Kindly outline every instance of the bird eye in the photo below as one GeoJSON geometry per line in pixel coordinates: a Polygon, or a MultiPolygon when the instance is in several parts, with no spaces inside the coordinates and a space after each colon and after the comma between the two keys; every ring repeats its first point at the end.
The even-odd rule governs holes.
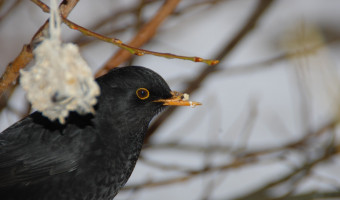
{"type": "Polygon", "coordinates": [[[140,88],[136,90],[136,94],[139,99],[144,100],[148,98],[149,96],[149,91],[145,88],[140,88]]]}

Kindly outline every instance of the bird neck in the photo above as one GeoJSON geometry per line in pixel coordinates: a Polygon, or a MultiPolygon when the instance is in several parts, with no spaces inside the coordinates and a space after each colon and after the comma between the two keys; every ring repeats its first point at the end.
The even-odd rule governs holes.
{"type": "MultiPolygon", "coordinates": [[[[135,166],[139,156],[144,141],[144,137],[147,129],[147,122],[142,125],[138,122],[136,127],[131,121],[127,120],[127,116],[121,115],[113,115],[116,116],[120,116],[117,118],[105,118],[105,120],[98,120],[97,124],[98,128],[97,134],[101,134],[99,136],[101,145],[100,145],[103,149],[103,154],[98,163],[100,163],[100,167],[106,170],[109,174],[110,180],[117,188],[113,189],[117,191],[126,183],[132,172],[135,166]]],[[[102,117],[101,114],[97,113],[96,117],[102,117]]]]}

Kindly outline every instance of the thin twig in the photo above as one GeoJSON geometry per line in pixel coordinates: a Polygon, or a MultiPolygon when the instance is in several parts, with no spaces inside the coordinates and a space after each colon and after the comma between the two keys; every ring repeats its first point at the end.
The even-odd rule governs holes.
{"type": "MultiPolygon", "coordinates": [[[[132,51],[127,48],[136,47],[140,47],[151,39],[156,33],[158,28],[161,24],[174,10],[180,1],[181,0],[167,0],[163,6],[159,10],[150,22],[146,23],[136,35],[129,44],[121,47],[129,51],[133,54],[140,55],[149,54],[162,57],[171,58],[175,58],[194,61],[195,62],[203,62],[209,65],[214,65],[219,62],[216,60],[210,60],[204,59],[197,57],[193,57],[181,56],[168,53],[161,53],[150,51],[148,51],[136,48],[136,51],[132,51]]],[[[132,56],[128,52],[120,50],[113,56],[109,59],[102,69],[97,72],[96,76],[100,76],[100,75],[104,74],[111,69],[128,60],[132,56]]]]}
{"type": "Polygon", "coordinates": [[[185,175],[179,177],[166,179],[157,181],[149,181],[138,184],[134,184],[128,185],[123,188],[123,190],[127,190],[145,188],[156,187],[177,183],[187,181],[191,179],[200,175],[214,171],[221,171],[234,168],[238,168],[245,165],[245,164],[249,164],[257,162],[259,160],[253,159],[247,159],[243,160],[239,159],[229,164],[217,166],[212,166],[212,167],[195,170],[187,171],[189,172],[185,175]]]}
{"type": "Polygon", "coordinates": [[[287,174],[279,179],[275,181],[273,181],[263,186],[259,189],[252,192],[241,197],[236,198],[234,199],[241,200],[247,200],[251,198],[255,200],[256,199],[263,199],[264,194],[270,189],[280,184],[289,180],[295,176],[301,173],[304,173],[309,171],[318,164],[330,159],[333,156],[338,154],[339,153],[337,148],[332,148],[334,149],[330,152],[326,151],[324,155],[319,158],[316,159],[306,163],[300,167],[287,174]]]}
{"type": "MultiPolygon", "coordinates": [[[[271,159],[281,159],[277,157],[277,153],[286,151],[291,150],[298,150],[311,148],[315,142],[319,142],[318,138],[332,130],[337,126],[337,121],[332,121],[327,123],[320,128],[313,132],[308,133],[297,141],[281,146],[277,147],[273,147],[255,151],[247,152],[241,152],[237,154],[231,155],[235,157],[231,163],[223,164],[218,166],[214,166],[204,167],[200,169],[190,169],[187,167],[179,166],[175,165],[167,166],[161,163],[157,163],[156,161],[150,162],[145,163],[150,164],[154,167],[157,167],[161,169],[172,170],[176,169],[180,172],[184,172],[187,173],[183,176],[156,181],[146,181],[142,183],[129,185],[123,189],[126,190],[146,188],[163,186],[176,183],[184,182],[202,175],[213,172],[220,171],[225,171],[236,168],[244,167],[264,160],[261,160],[261,155],[269,159],[268,155],[273,155],[271,159]]],[[[332,155],[337,155],[340,151],[340,145],[335,147],[333,143],[325,150],[325,154],[321,157],[314,160],[306,163],[301,167],[296,169],[290,174],[278,180],[271,182],[270,188],[279,184],[291,178],[305,169],[313,167],[319,163],[326,160],[330,159],[332,155]]],[[[170,145],[173,150],[179,150],[180,145],[176,146],[170,145]]],[[[211,147],[212,151],[209,149],[205,149],[208,152],[213,152],[215,147],[211,147]]],[[[150,149],[158,150],[157,146],[151,147],[150,149]]],[[[198,150],[201,150],[205,148],[203,148],[198,150]]]]}
{"type": "MultiPolygon", "coordinates": [[[[214,65],[218,63],[218,60],[213,60],[205,59],[198,57],[192,57],[177,55],[169,53],[162,53],[141,49],[133,46],[139,46],[143,44],[143,40],[145,43],[147,38],[154,35],[156,30],[154,26],[158,27],[163,20],[168,16],[170,11],[168,7],[173,8],[170,6],[175,6],[174,2],[179,2],[179,0],[172,0],[166,2],[173,2],[165,9],[161,9],[161,11],[155,16],[156,20],[151,20],[138,34],[133,41],[130,42],[129,45],[125,44],[120,40],[116,38],[111,38],[97,33],[89,30],[69,20],[63,16],[62,17],[63,22],[72,29],[79,31],[85,35],[89,36],[94,37],[105,42],[111,43],[129,52],[128,56],[126,58],[125,56],[127,52],[125,51],[120,51],[114,56],[120,55],[117,57],[119,60],[130,57],[132,53],[133,54],[140,56],[147,54],[171,59],[174,58],[193,61],[196,62],[203,62],[209,65],[214,65]],[[119,52],[122,52],[121,55],[119,52]]],[[[104,68],[100,69],[96,75],[97,77],[106,73],[107,71],[116,66],[112,64],[117,59],[112,59],[112,63],[110,60],[104,68]]],[[[45,4],[38,0],[32,0],[45,12],[49,12],[49,7],[45,4]]]]}
{"type": "MultiPolygon", "coordinates": [[[[146,23],[129,43],[130,46],[139,47],[141,46],[150,40],[154,35],[157,31],[158,28],[161,24],[174,10],[177,6],[179,4],[180,0],[167,0],[163,5],[148,23],[146,23]]],[[[130,54],[125,51],[119,50],[117,53],[108,60],[102,69],[97,72],[97,75],[101,75],[107,72],[108,70],[113,68],[124,62],[130,58],[132,54],[130,54]]]]}
{"type": "Polygon", "coordinates": [[[331,191],[325,192],[315,191],[312,191],[301,194],[293,195],[285,198],[284,200],[323,200],[321,199],[325,200],[327,199],[331,200],[335,200],[339,198],[340,196],[340,191],[331,191]]]}
{"type": "MultiPolygon", "coordinates": [[[[187,174],[179,177],[171,178],[155,181],[148,181],[141,183],[128,185],[123,188],[123,190],[133,190],[137,189],[146,188],[158,187],[176,183],[180,183],[186,181],[204,174],[219,171],[224,171],[232,169],[237,168],[243,167],[247,165],[253,164],[259,161],[258,157],[251,154],[255,157],[249,158],[241,158],[235,159],[235,161],[229,164],[217,166],[213,166],[196,170],[187,171],[187,174]]],[[[251,193],[237,199],[249,199],[249,196],[262,195],[264,191],[286,181],[300,173],[306,171],[304,170],[309,170],[313,167],[322,162],[328,160],[333,156],[338,154],[340,149],[339,147],[335,147],[332,151],[327,153],[322,157],[307,163],[306,163],[299,168],[295,169],[290,173],[277,180],[271,182],[257,191],[251,193]]],[[[153,163],[152,166],[159,167],[162,169],[170,169],[164,166],[165,165],[153,163]]],[[[174,169],[181,169],[181,167],[172,165],[171,168],[174,169]]]]}
{"type": "MultiPolygon", "coordinates": [[[[333,129],[337,126],[338,122],[335,120],[329,122],[325,124],[319,129],[311,133],[307,133],[302,137],[296,141],[293,141],[282,146],[276,147],[265,148],[256,150],[252,150],[251,152],[243,151],[240,155],[245,158],[264,155],[286,150],[302,148],[314,138],[319,136],[323,134],[328,130],[333,129]]],[[[226,145],[222,145],[202,146],[195,144],[188,144],[168,143],[154,144],[149,144],[144,146],[146,146],[143,151],[148,150],[146,151],[157,150],[167,150],[171,149],[173,151],[181,151],[185,152],[198,153],[206,152],[211,153],[219,153],[223,154],[228,153],[233,153],[234,156],[240,156],[238,152],[232,152],[232,147],[226,145]]]]}
{"type": "MultiPolygon", "coordinates": [[[[122,41],[118,40],[120,39],[107,37],[97,33],[91,31],[76,24],[65,18],[62,18],[65,24],[69,26],[71,28],[79,31],[86,35],[91,36],[106,42],[114,44],[121,48],[131,53],[128,55],[134,54],[140,56],[144,56],[142,55],[148,54],[156,56],[163,57],[170,59],[176,58],[179,59],[188,60],[196,62],[203,62],[209,65],[214,65],[218,63],[218,61],[217,60],[213,60],[205,59],[198,57],[192,57],[177,55],[169,53],[164,53],[156,52],[138,48],[122,43],[122,41]]],[[[110,68],[102,68],[95,76],[99,76],[106,73],[110,68]]]]}

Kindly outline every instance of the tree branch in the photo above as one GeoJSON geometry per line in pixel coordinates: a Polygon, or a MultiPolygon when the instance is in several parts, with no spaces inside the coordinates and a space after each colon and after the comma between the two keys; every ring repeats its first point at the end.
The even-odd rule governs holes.
{"type": "MultiPolygon", "coordinates": [[[[16,81],[19,75],[19,70],[25,67],[33,58],[33,45],[32,43],[42,36],[44,30],[48,29],[49,22],[47,19],[46,21],[38,30],[31,40],[32,41],[28,44],[24,45],[22,50],[18,56],[17,56],[13,62],[9,63],[9,64],[0,79],[0,97],[1,97],[4,91],[15,81],[16,81]]],[[[59,6],[61,14],[64,16],[68,16],[79,0],[63,0],[59,6]]],[[[34,0],[31,1],[35,3],[39,2],[40,1],[34,0]]]]}

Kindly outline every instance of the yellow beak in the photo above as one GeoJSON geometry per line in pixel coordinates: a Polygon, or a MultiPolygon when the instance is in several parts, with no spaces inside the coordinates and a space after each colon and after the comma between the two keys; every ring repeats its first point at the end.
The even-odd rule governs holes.
{"type": "Polygon", "coordinates": [[[185,93],[181,93],[176,91],[171,91],[172,97],[171,97],[167,99],[161,99],[153,101],[155,102],[161,102],[164,104],[162,105],[173,106],[187,106],[194,107],[198,105],[203,105],[199,102],[189,101],[189,95],[185,93]]]}

